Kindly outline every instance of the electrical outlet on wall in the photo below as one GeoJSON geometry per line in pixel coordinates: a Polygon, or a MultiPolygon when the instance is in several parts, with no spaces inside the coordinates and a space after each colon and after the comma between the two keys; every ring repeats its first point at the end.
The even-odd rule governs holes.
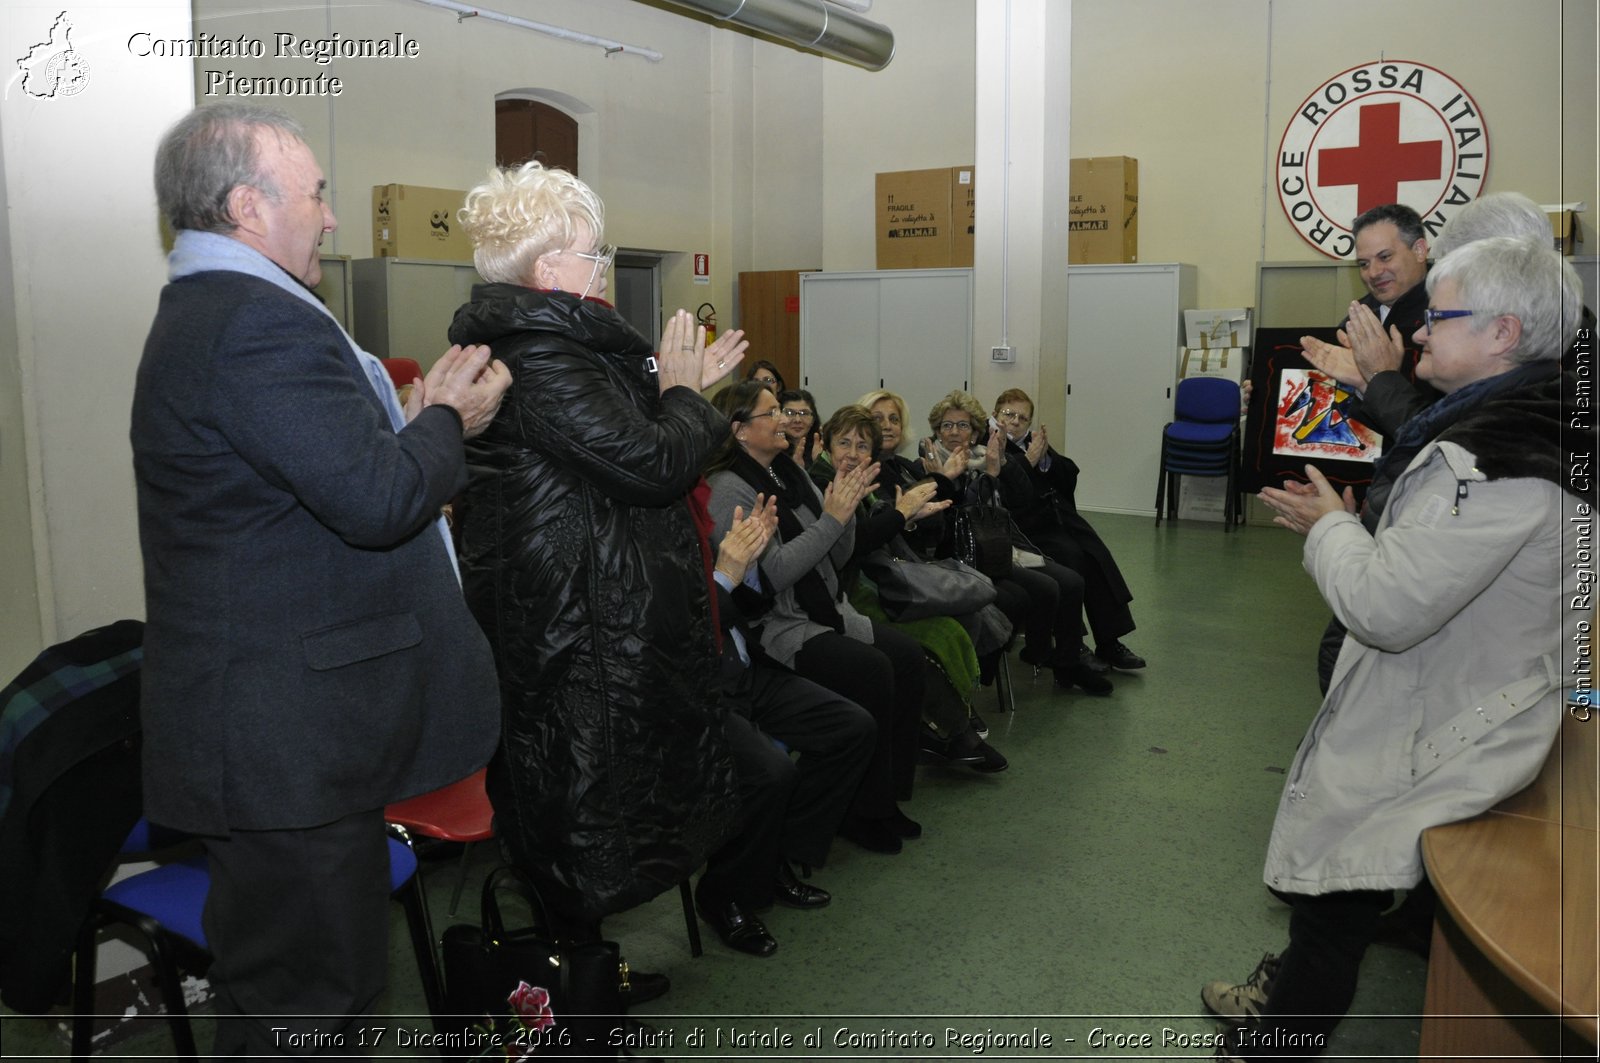
{"type": "Polygon", "coordinates": [[[1015,352],[1015,348],[1008,346],[994,346],[991,350],[991,363],[1010,364],[1014,363],[1016,359],[1015,352]]]}

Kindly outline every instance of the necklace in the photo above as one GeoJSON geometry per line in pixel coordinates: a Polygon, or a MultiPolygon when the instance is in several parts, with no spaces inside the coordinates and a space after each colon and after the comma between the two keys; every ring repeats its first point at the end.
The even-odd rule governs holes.
{"type": "Polygon", "coordinates": [[[785,487],[784,482],[775,469],[770,464],[766,468],[767,473],[777,486],[781,488],[785,487]]]}

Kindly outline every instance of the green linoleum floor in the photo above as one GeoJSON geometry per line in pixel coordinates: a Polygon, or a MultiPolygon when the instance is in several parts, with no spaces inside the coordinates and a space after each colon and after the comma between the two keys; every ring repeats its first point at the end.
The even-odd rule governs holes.
{"type": "MultiPolygon", "coordinates": [[[[974,1045],[948,1044],[947,1037],[1036,1029],[1053,1040],[1050,1048],[990,1048],[989,1058],[1209,1057],[1210,1049],[1184,1045],[1218,1029],[1200,1014],[1199,985],[1212,978],[1244,979],[1263,952],[1285,944],[1288,912],[1259,881],[1265,845],[1286,767],[1318,703],[1313,654],[1328,612],[1299,564],[1301,539],[1273,527],[1252,527],[1226,535],[1215,524],[1154,525],[1150,518],[1094,514],[1134,590],[1138,630],[1124,640],[1152,663],[1143,673],[1118,675],[1110,698],[1060,692],[1012,658],[1018,711],[998,714],[992,689],[976,702],[1012,768],[996,777],[932,765],[921,770],[909,813],[926,831],[895,858],[868,853],[842,840],[813,881],[835,894],[831,907],[809,913],[778,908],[765,917],[781,948],[764,961],[731,952],[706,928],[704,957],[691,959],[676,891],[605,922],[633,966],[670,974],[674,989],[639,1015],[664,1032],[656,1054],[710,1058],[834,1057],[975,1058],[974,1045]],[[796,1044],[776,1050],[728,1045],[729,1030],[750,1037],[788,1033],[796,1044]],[[1104,1037],[1151,1035],[1150,1048],[1097,1047],[1089,1039],[1098,1028],[1104,1037]],[[935,1047],[876,1047],[860,1038],[887,1030],[902,1042],[935,1047]],[[800,1039],[821,1027],[823,1045],[811,1050],[800,1039]]],[[[1413,1058],[1426,964],[1411,953],[1380,945],[1369,951],[1352,1016],[1338,1030],[1328,1057],[1413,1058]]],[[[399,907],[395,908],[390,1014],[423,1011],[399,907]]],[[[5,1054],[66,1052],[47,1021],[6,1014],[5,1054]]],[[[165,1028],[155,1025],[109,1049],[107,1057],[169,1057],[165,1028]]],[[[457,864],[444,860],[425,865],[435,920],[443,923],[457,864]]],[[[497,859],[494,845],[477,846],[459,918],[474,915],[477,883],[497,859]]]]}

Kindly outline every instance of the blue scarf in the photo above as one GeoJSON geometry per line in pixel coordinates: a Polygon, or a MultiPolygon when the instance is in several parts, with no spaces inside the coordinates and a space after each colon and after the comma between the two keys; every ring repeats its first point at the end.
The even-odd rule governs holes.
{"type": "MultiPolygon", "coordinates": [[[[266,256],[236,239],[222,234],[189,230],[181,230],[168,257],[168,277],[171,282],[201,272],[224,271],[239,272],[267,282],[293,295],[329,318],[337,326],[358,361],[388,416],[392,428],[397,434],[407,426],[406,417],[392,382],[380,360],[364,350],[353,340],[323,303],[306,287],[266,256]]],[[[441,515],[436,524],[459,583],[460,576],[447,522],[441,515]]]]}

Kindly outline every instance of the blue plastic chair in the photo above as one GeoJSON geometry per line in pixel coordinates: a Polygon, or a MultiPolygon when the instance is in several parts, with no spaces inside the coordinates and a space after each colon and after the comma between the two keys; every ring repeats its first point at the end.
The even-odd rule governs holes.
{"type": "Polygon", "coordinates": [[[1224,532],[1242,520],[1243,504],[1237,487],[1240,441],[1239,426],[1241,399],[1241,387],[1232,381],[1208,376],[1180,380],[1175,397],[1175,420],[1164,426],[1156,500],[1156,523],[1159,527],[1164,511],[1171,520],[1177,518],[1181,476],[1225,477],[1224,532]]]}
{"type": "MultiPolygon", "coordinates": [[[[102,893],[82,927],[77,941],[73,988],[74,1015],[72,1041],[73,1059],[86,1060],[91,1055],[94,1022],[95,958],[98,931],[116,923],[137,930],[154,969],[178,1059],[199,1060],[182,993],[180,968],[202,975],[212,962],[201,920],[210,884],[206,857],[200,853],[190,853],[111,884],[102,893]]],[[[427,1006],[434,1017],[443,1013],[443,997],[437,963],[429,935],[416,856],[408,845],[390,836],[391,892],[404,908],[427,1006]]],[[[124,846],[124,854],[144,853],[184,839],[140,819],[124,846]]]]}

